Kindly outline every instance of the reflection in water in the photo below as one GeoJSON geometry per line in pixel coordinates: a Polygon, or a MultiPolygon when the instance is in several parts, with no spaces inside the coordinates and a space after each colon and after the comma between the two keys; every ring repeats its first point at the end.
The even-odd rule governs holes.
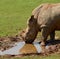
{"type": "Polygon", "coordinates": [[[15,44],[17,45],[9,49],[4,51],[0,51],[0,55],[6,55],[4,54],[14,55],[23,54],[23,52],[29,53],[30,50],[30,53],[35,53],[33,52],[38,53],[40,53],[42,51],[39,43],[37,42],[32,43],[34,44],[25,44],[25,42],[19,42],[15,44]]]}
{"type": "Polygon", "coordinates": [[[34,46],[36,47],[38,53],[40,53],[42,50],[40,46],[41,45],[37,43],[39,42],[34,42],[34,46]]]}
{"type": "Polygon", "coordinates": [[[19,42],[15,44],[17,45],[9,49],[2,52],[3,51],[0,51],[0,55],[10,54],[11,55],[16,55],[20,54],[19,50],[24,46],[25,42],[19,42]]]}

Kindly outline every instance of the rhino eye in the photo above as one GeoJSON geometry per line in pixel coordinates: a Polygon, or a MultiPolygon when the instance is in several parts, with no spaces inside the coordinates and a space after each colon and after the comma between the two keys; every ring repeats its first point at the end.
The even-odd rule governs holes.
{"type": "Polygon", "coordinates": [[[21,34],[20,36],[22,36],[21,34]]]}
{"type": "Polygon", "coordinates": [[[18,35],[15,36],[18,37],[18,35]]]}
{"type": "Polygon", "coordinates": [[[24,33],[25,33],[25,31],[21,31],[24,33]]]}

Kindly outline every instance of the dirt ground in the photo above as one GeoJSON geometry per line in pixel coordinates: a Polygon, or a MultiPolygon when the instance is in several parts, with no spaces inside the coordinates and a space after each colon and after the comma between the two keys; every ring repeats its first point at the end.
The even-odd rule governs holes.
{"type": "MultiPolygon", "coordinates": [[[[59,40],[54,40],[53,42],[48,40],[46,43],[47,45],[49,42],[49,46],[46,50],[45,48],[44,51],[43,51],[39,54],[40,53],[33,54],[35,53],[27,54],[18,55],[16,56],[20,56],[33,55],[46,55],[57,54],[55,53],[60,54],[60,40],[58,39],[59,40]]],[[[21,41],[20,39],[15,36],[14,37],[10,37],[6,36],[7,37],[0,37],[0,50],[2,50],[3,51],[8,49],[14,46],[15,43],[21,41]]],[[[10,56],[11,58],[11,55],[4,55],[6,56],[10,56]]],[[[14,56],[13,54],[12,56],[14,56]]]]}
{"type": "Polygon", "coordinates": [[[16,45],[15,44],[15,43],[21,41],[20,39],[15,36],[9,36],[11,37],[5,36],[7,37],[0,37],[0,50],[2,50],[3,51],[8,49],[16,45]]]}

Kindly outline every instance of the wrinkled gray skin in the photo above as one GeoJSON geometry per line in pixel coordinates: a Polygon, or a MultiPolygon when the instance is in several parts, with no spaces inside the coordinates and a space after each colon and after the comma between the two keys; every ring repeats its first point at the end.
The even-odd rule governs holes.
{"type": "Polygon", "coordinates": [[[39,31],[43,32],[42,33],[42,39],[41,37],[42,42],[44,42],[45,43],[48,36],[49,34],[50,36],[51,41],[52,40],[55,39],[55,30],[60,30],[60,3],[56,3],[58,4],[42,4],[33,10],[32,15],[29,19],[28,22],[27,26],[28,25],[26,30],[24,34],[25,34],[24,37],[25,42],[28,43],[32,43],[35,39],[39,31]]]}

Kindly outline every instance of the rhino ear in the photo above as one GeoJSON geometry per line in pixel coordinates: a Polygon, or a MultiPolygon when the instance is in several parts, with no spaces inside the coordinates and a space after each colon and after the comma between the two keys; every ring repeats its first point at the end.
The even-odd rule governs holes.
{"type": "Polygon", "coordinates": [[[34,16],[32,15],[29,21],[30,22],[32,22],[34,18],[34,16]]]}
{"type": "Polygon", "coordinates": [[[28,25],[29,23],[33,24],[37,22],[37,21],[34,17],[34,16],[33,14],[29,20],[29,21],[28,25]]]}
{"type": "Polygon", "coordinates": [[[31,18],[32,20],[34,17],[34,15],[32,15],[31,18]]]}

